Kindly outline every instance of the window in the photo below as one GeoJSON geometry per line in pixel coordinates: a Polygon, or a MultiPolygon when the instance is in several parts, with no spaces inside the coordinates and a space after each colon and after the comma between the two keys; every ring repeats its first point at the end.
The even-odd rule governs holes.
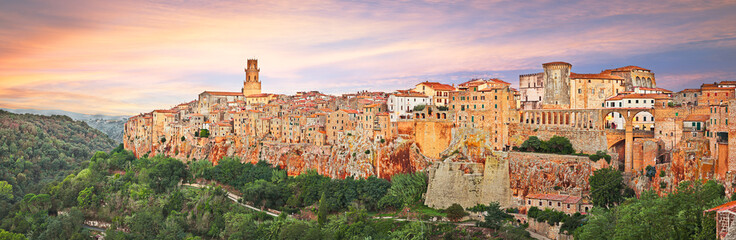
{"type": "Polygon", "coordinates": [[[594,94],[595,93],[595,89],[591,89],[591,94],[594,94]]]}
{"type": "Polygon", "coordinates": [[[581,94],[582,92],[582,90],[580,89],[578,89],[578,93],[581,94]]]}

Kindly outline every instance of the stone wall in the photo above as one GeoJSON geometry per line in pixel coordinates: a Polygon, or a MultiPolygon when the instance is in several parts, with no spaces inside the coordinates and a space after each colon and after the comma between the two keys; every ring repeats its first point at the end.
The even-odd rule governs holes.
{"type": "Polygon", "coordinates": [[[550,239],[561,240],[573,240],[573,237],[571,235],[561,234],[559,233],[562,223],[555,224],[554,226],[550,226],[547,222],[539,222],[534,219],[530,218],[528,219],[529,227],[526,229],[528,230],[544,236],[550,239]]]}
{"type": "Polygon", "coordinates": [[[609,166],[603,159],[593,163],[588,157],[569,155],[543,154],[534,153],[508,152],[509,165],[510,187],[514,196],[524,197],[529,194],[544,193],[556,193],[555,186],[561,187],[559,191],[566,192],[571,195],[586,195],[589,190],[588,178],[592,175],[595,170],[609,166]]]}
{"type": "Polygon", "coordinates": [[[556,135],[568,138],[576,151],[581,151],[588,154],[593,154],[600,150],[607,150],[607,141],[605,131],[597,129],[581,129],[558,125],[542,125],[518,124],[518,127],[509,129],[510,141],[511,146],[518,146],[530,136],[536,136],[543,140],[547,140],[556,135]]]}
{"type": "Polygon", "coordinates": [[[430,167],[428,172],[429,178],[428,188],[425,198],[425,205],[436,208],[446,208],[455,203],[459,204],[465,208],[469,208],[478,204],[488,204],[493,201],[499,202],[502,207],[508,207],[511,201],[511,192],[509,186],[509,162],[504,152],[494,152],[492,155],[487,157],[485,163],[465,162],[452,162],[449,158],[442,162],[435,163],[430,167]]]}
{"type": "Polygon", "coordinates": [[[492,201],[497,201],[504,207],[512,206],[511,195],[523,197],[529,194],[540,193],[555,193],[562,191],[572,195],[585,196],[589,191],[588,179],[595,170],[608,166],[604,159],[594,163],[586,157],[566,155],[508,152],[494,152],[487,154],[484,161],[479,161],[471,157],[464,156],[463,150],[456,155],[452,155],[441,162],[434,163],[429,169],[429,183],[425,203],[428,207],[445,208],[456,202],[464,207],[470,207],[479,204],[487,204],[492,201]],[[554,190],[557,185],[560,190],[554,190]]]}

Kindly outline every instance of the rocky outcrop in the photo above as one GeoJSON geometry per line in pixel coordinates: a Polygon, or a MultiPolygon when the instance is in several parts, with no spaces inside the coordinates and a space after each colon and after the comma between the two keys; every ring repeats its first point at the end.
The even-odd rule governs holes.
{"type": "MultiPolygon", "coordinates": [[[[356,136],[347,136],[335,145],[320,146],[302,143],[284,143],[255,138],[251,136],[245,137],[221,137],[180,139],[171,139],[166,142],[153,146],[154,152],[149,155],[162,154],[186,161],[197,159],[209,159],[215,164],[222,158],[227,156],[239,158],[244,162],[255,163],[259,161],[264,161],[287,170],[289,175],[298,175],[310,169],[314,169],[321,174],[335,178],[376,176],[389,179],[395,174],[402,173],[408,173],[423,170],[431,164],[434,160],[423,155],[415,142],[410,139],[398,138],[380,143],[375,142],[356,136]]],[[[146,148],[136,149],[140,153],[146,153],[146,148]]]]}

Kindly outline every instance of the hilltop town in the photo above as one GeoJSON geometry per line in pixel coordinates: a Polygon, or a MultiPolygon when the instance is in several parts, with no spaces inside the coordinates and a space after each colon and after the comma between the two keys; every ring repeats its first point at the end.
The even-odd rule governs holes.
{"type": "MultiPolygon", "coordinates": [[[[543,63],[538,73],[519,75],[519,87],[500,79],[472,79],[457,85],[434,82],[419,82],[412,88],[386,92],[361,92],[333,96],[314,91],[285,95],[262,92],[257,59],[249,59],[246,65],[242,91],[204,91],[193,101],[131,117],[125,125],[124,147],[138,156],[162,154],[184,160],[207,159],[215,163],[227,155],[249,162],[265,161],[287,170],[289,175],[297,175],[311,169],[334,178],[375,176],[389,179],[393,174],[427,170],[430,178],[426,199],[427,206],[444,208],[455,202],[467,207],[493,199],[505,206],[521,206],[548,201],[566,212],[586,212],[590,207],[588,177],[597,169],[611,166],[622,171],[628,184],[638,194],[647,188],[660,193],[673,190],[681,180],[712,179],[722,183],[733,183],[736,169],[736,138],[729,138],[734,132],[736,82],[703,83],[700,88],[674,92],[657,87],[655,73],[643,67],[631,66],[603,70],[598,73],[575,73],[572,64],[564,62],[543,63]],[[555,136],[566,138],[575,150],[571,153],[553,154],[529,151],[528,140],[554,141],[555,136]]],[[[724,184],[728,195],[734,191],[733,184],[724,184]]]]}

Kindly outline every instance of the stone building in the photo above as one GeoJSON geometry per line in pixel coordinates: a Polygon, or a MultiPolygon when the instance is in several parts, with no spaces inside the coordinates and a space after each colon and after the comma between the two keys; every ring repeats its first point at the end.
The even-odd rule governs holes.
{"type": "Polygon", "coordinates": [[[733,239],[734,235],[734,222],[736,222],[736,201],[732,201],[727,203],[723,204],[711,209],[705,210],[703,214],[710,212],[715,212],[716,228],[716,233],[717,239],[733,239]]]}
{"type": "Polygon", "coordinates": [[[228,102],[243,101],[245,97],[239,92],[232,92],[210,91],[205,91],[199,94],[197,102],[198,104],[196,112],[208,116],[211,111],[218,110],[227,109],[228,102]]]}
{"type": "Polygon", "coordinates": [[[654,73],[651,72],[651,70],[635,66],[620,67],[622,68],[609,69],[602,71],[601,74],[612,75],[620,77],[624,79],[624,83],[625,91],[634,91],[638,87],[652,88],[656,88],[656,83],[654,73]]]}
{"type": "Polygon", "coordinates": [[[549,208],[558,211],[564,212],[567,214],[582,213],[586,213],[590,210],[590,206],[583,203],[582,197],[559,194],[530,194],[525,197],[525,202],[524,204],[527,210],[532,207],[536,207],[542,210],[549,208]]]}
{"type": "Polygon", "coordinates": [[[509,145],[508,140],[509,131],[508,124],[512,122],[516,122],[515,118],[510,117],[516,110],[516,106],[514,96],[514,92],[509,88],[510,84],[498,80],[489,85],[484,82],[476,82],[466,87],[461,87],[459,91],[455,91],[450,94],[450,110],[455,111],[454,123],[456,127],[464,128],[468,127],[482,129],[489,132],[494,136],[492,140],[493,149],[500,150],[509,145]]]}
{"type": "Polygon", "coordinates": [[[673,99],[673,103],[679,105],[693,106],[697,106],[698,104],[698,96],[702,94],[700,89],[685,89],[681,91],[674,94],[673,99]]]}
{"type": "Polygon", "coordinates": [[[390,114],[390,118],[391,122],[395,122],[401,119],[410,119],[412,111],[416,106],[423,105],[429,105],[431,99],[425,95],[420,93],[408,91],[406,92],[400,92],[389,95],[387,103],[390,114]]]}
{"type": "Polygon", "coordinates": [[[326,129],[327,139],[327,144],[335,144],[338,138],[338,133],[342,131],[355,130],[356,126],[357,119],[360,112],[350,109],[341,109],[331,113],[327,117],[326,129]]]}
{"type": "Polygon", "coordinates": [[[736,87],[732,87],[727,84],[723,85],[716,83],[712,84],[701,84],[701,93],[698,97],[698,103],[707,106],[719,104],[734,98],[734,95],[736,87]]]}
{"type": "Polygon", "coordinates": [[[543,73],[544,96],[542,103],[544,108],[561,109],[566,109],[570,108],[571,97],[570,93],[571,89],[570,83],[571,67],[571,63],[561,62],[551,62],[542,64],[544,70],[543,73]]]}
{"type": "Polygon", "coordinates": [[[583,74],[571,73],[569,77],[570,79],[570,90],[575,92],[570,93],[571,98],[569,103],[571,109],[589,109],[602,108],[605,100],[624,91],[623,82],[624,78],[617,76],[603,73],[599,74],[583,74]]]}
{"type": "Polygon", "coordinates": [[[540,73],[519,75],[521,109],[591,109],[602,108],[604,100],[626,91],[638,93],[657,93],[668,91],[663,89],[657,89],[654,80],[654,75],[650,70],[633,66],[605,70],[600,73],[588,74],[571,73],[572,64],[565,62],[551,62],[542,64],[544,71],[540,73]]]}
{"type": "Polygon", "coordinates": [[[522,98],[520,99],[521,105],[521,109],[542,109],[542,102],[544,95],[544,73],[535,73],[533,74],[524,74],[519,76],[519,90],[522,98]]]}
{"type": "Polygon", "coordinates": [[[449,101],[449,93],[455,90],[455,87],[449,85],[436,82],[430,82],[426,81],[416,85],[413,91],[421,93],[429,97],[430,104],[440,106],[445,106],[449,101]]]}
{"type": "Polygon", "coordinates": [[[246,74],[246,77],[241,95],[246,96],[261,94],[261,83],[259,77],[259,71],[257,59],[247,59],[247,66],[244,70],[246,74]]]}

